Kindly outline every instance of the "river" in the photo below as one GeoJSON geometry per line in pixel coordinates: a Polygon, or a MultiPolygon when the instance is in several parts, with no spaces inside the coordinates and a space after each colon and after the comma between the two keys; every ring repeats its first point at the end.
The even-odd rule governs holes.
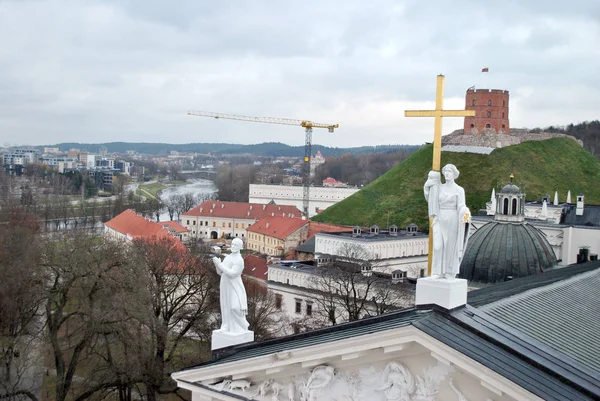
{"type": "MultiPolygon", "coordinates": [[[[161,199],[166,200],[176,195],[179,195],[191,192],[194,196],[204,195],[203,196],[214,194],[217,190],[214,182],[204,179],[189,179],[187,184],[167,188],[160,193],[161,199]]],[[[160,216],[160,221],[169,221],[169,214],[165,209],[160,216]]]]}

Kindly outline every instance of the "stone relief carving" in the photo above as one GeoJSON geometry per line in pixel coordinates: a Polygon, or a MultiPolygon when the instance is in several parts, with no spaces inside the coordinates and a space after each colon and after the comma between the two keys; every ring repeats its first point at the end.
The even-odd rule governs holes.
{"type": "MultiPolygon", "coordinates": [[[[407,367],[397,362],[389,362],[383,370],[379,371],[372,366],[359,369],[358,373],[341,372],[337,371],[331,366],[323,365],[315,367],[309,374],[292,378],[288,383],[284,383],[271,380],[265,380],[259,383],[251,383],[246,380],[225,380],[212,386],[215,390],[230,392],[254,399],[260,400],[283,401],[432,401],[436,400],[440,385],[452,370],[449,366],[439,364],[426,368],[421,375],[413,375],[407,367]]],[[[450,385],[459,397],[459,401],[468,401],[454,386],[450,380],[450,385]]]]}

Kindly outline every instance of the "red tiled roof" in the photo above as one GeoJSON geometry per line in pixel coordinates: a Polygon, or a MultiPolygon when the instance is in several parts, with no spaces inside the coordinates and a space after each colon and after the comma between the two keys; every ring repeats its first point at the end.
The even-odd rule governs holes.
{"type": "Polygon", "coordinates": [[[189,230],[177,222],[175,221],[167,221],[159,223],[175,231],[177,234],[182,233],[189,232],[189,230]]]}
{"type": "Polygon", "coordinates": [[[134,210],[128,209],[105,223],[106,226],[113,229],[121,234],[128,235],[134,238],[143,237],[154,237],[168,236],[170,235],[167,229],[160,224],[136,214],[134,210]]]}
{"type": "Polygon", "coordinates": [[[309,229],[308,233],[307,240],[315,235],[320,232],[338,233],[341,232],[351,232],[353,228],[324,223],[311,221],[309,223],[309,229]]]}
{"type": "Polygon", "coordinates": [[[329,183],[338,183],[340,182],[335,179],[331,177],[328,177],[322,181],[324,183],[322,184],[329,183]]]}
{"type": "Polygon", "coordinates": [[[261,219],[247,228],[247,232],[253,232],[266,235],[275,238],[284,239],[291,234],[310,222],[309,221],[297,218],[284,217],[278,216],[269,216],[261,219]]]}
{"type": "Polygon", "coordinates": [[[292,215],[297,218],[301,217],[301,212],[294,206],[271,204],[265,204],[234,202],[210,201],[206,201],[199,205],[182,214],[182,216],[195,216],[214,217],[258,220],[264,217],[273,215],[278,216],[288,216],[292,215]]]}
{"type": "Polygon", "coordinates": [[[268,274],[267,260],[263,258],[253,255],[247,255],[244,259],[245,266],[244,269],[244,274],[263,280],[267,280],[268,274]]]}

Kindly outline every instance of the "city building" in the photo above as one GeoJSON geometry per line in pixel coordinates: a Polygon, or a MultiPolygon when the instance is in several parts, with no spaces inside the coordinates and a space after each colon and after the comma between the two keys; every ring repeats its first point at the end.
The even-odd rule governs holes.
{"type": "Polygon", "coordinates": [[[315,235],[314,259],[326,263],[333,258],[337,259],[352,258],[352,253],[360,254],[361,258],[369,262],[373,271],[389,274],[395,273],[400,275],[400,278],[409,277],[421,277],[425,275],[427,267],[429,244],[429,238],[427,234],[420,232],[415,224],[410,224],[403,230],[394,225],[390,226],[387,230],[381,230],[375,225],[364,231],[358,226],[354,227],[351,232],[321,232],[315,235]]]}
{"type": "Polygon", "coordinates": [[[348,187],[348,185],[347,184],[340,181],[338,181],[331,177],[328,177],[322,181],[323,188],[324,187],[348,187]]]}
{"type": "MultiPolygon", "coordinates": [[[[281,205],[286,205],[295,207],[302,211],[303,205],[303,187],[300,185],[289,185],[249,184],[249,201],[252,203],[267,204],[271,202],[281,205]]],[[[310,187],[309,198],[309,218],[315,215],[320,211],[325,210],[326,208],[339,202],[359,191],[359,188],[343,188],[321,187],[310,187]]]]}
{"type": "Polygon", "coordinates": [[[114,165],[115,169],[124,174],[128,175],[132,175],[134,164],[133,162],[128,162],[120,160],[114,161],[114,165]]]}
{"type": "Polygon", "coordinates": [[[113,180],[114,174],[114,170],[109,168],[95,167],[97,168],[88,168],[88,174],[89,178],[93,181],[98,189],[109,191],[112,187],[113,180]]]}
{"type": "Polygon", "coordinates": [[[78,163],[76,158],[62,157],[42,157],[40,159],[41,163],[49,166],[60,173],[64,173],[67,169],[68,170],[76,169],[78,163]]]}
{"type": "Polygon", "coordinates": [[[309,221],[298,216],[293,217],[287,216],[276,215],[262,218],[247,228],[247,237],[246,246],[247,250],[269,255],[274,256],[282,256],[301,245],[307,239],[309,228],[309,221]]]}
{"type": "Polygon", "coordinates": [[[177,233],[182,231],[183,227],[174,227],[174,225],[162,223],[158,223],[149,218],[139,215],[133,210],[127,209],[104,224],[104,236],[114,239],[129,241],[139,238],[166,237],[178,237],[177,233]]]}
{"type": "Polygon", "coordinates": [[[326,159],[323,156],[320,151],[317,151],[317,152],[314,157],[311,157],[310,162],[310,175],[312,178],[315,174],[316,169],[320,166],[325,163],[326,159]]]}
{"type": "Polygon", "coordinates": [[[235,202],[206,201],[182,214],[180,218],[182,225],[190,231],[192,236],[215,239],[227,236],[245,238],[247,228],[262,218],[268,216],[300,217],[301,213],[298,209],[292,206],[288,206],[272,204],[266,204],[235,202]]]}
{"type": "Polygon", "coordinates": [[[479,89],[469,88],[466,93],[465,99],[466,101],[465,110],[475,110],[475,116],[464,117],[464,134],[473,134],[480,135],[483,133],[492,133],[496,134],[501,133],[506,134],[510,134],[509,116],[509,90],[485,89],[479,89]]]}
{"type": "Polygon", "coordinates": [[[184,227],[176,221],[166,221],[158,223],[168,230],[170,234],[177,238],[184,243],[188,241],[189,237],[189,230],[184,227]]]}
{"type": "Polygon", "coordinates": [[[2,155],[3,161],[3,165],[17,165],[24,166],[28,164],[32,164],[38,162],[40,158],[40,153],[37,149],[21,148],[16,148],[18,149],[13,149],[6,153],[2,155]]]}

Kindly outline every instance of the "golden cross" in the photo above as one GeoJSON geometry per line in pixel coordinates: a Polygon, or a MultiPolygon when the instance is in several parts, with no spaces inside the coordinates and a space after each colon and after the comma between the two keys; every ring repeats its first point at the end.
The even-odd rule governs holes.
{"type": "Polygon", "coordinates": [[[405,110],[405,117],[434,117],[434,144],[432,170],[436,171],[440,171],[441,157],[442,117],[458,117],[475,116],[475,110],[443,110],[444,75],[437,75],[436,102],[435,110],[405,110]]]}
{"type": "MultiPolygon", "coordinates": [[[[434,117],[434,133],[432,170],[436,171],[440,171],[441,167],[441,147],[442,125],[442,117],[458,117],[475,116],[475,110],[443,110],[444,75],[437,75],[436,100],[435,110],[405,110],[405,117],[434,117]]],[[[428,276],[432,276],[431,275],[433,248],[433,231],[432,226],[433,220],[430,218],[429,237],[428,270],[428,276]]]]}

